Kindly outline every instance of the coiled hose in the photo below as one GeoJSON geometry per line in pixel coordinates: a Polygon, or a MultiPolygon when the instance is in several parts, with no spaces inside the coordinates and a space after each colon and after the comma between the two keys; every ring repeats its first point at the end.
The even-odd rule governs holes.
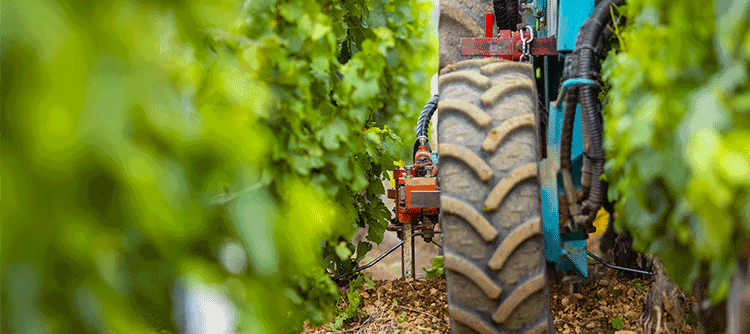
{"type": "MultiPolygon", "coordinates": [[[[581,106],[582,125],[587,149],[584,153],[584,177],[582,182],[585,216],[576,218],[576,223],[580,228],[592,222],[605,199],[606,185],[600,178],[603,173],[605,157],[602,145],[602,123],[601,106],[598,100],[598,87],[584,86],[570,92],[577,95],[578,102],[581,106]]],[[[608,40],[611,35],[611,26],[620,22],[612,22],[610,7],[621,4],[624,0],[603,0],[597,4],[593,13],[584,23],[579,31],[573,53],[566,60],[564,71],[565,79],[573,78],[598,79],[599,65],[599,59],[608,40]]],[[[574,113],[567,109],[564,116],[563,133],[561,144],[561,167],[564,171],[570,168],[570,153],[574,113]]],[[[569,186],[570,182],[564,175],[564,182],[566,186],[566,197],[569,202],[576,197],[571,194],[573,188],[569,186]]]]}
{"type": "Polygon", "coordinates": [[[425,138],[425,146],[431,151],[426,139],[428,138],[429,134],[429,122],[437,108],[439,99],[439,95],[433,95],[428,101],[422,110],[418,119],[416,130],[416,134],[417,138],[414,145],[413,151],[413,155],[415,155],[420,145],[420,138],[425,138]]]}

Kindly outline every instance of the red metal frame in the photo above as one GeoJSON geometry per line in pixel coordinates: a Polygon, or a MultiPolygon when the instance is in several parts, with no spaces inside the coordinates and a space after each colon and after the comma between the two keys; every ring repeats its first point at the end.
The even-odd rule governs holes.
{"type": "MultiPolygon", "coordinates": [[[[494,14],[492,13],[486,13],[485,18],[485,37],[489,39],[493,37],[492,35],[493,27],[492,21],[494,20],[494,14]]],[[[485,55],[486,58],[490,58],[492,56],[488,55],[485,55]]]]}
{"type": "MultiPolygon", "coordinates": [[[[523,45],[521,38],[522,32],[526,38],[530,37],[529,33],[525,31],[500,30],[497,37],[492,36],[494,13],[487,13],[485,16],[485,38],[461,38],[462,50],[462,55],[482,55],[488,58],[494,56],[504,59],[518,61],[522,55],[523,45]]],[[[533,56],[554,56],[558,54],[556,42],[556,38],[534,38],[529,47],[529,53],[533,56]]]]}

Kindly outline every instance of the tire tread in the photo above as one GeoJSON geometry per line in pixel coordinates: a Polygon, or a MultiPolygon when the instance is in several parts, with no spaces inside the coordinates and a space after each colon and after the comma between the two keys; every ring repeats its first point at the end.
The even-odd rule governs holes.
{"type": "Polygon", "coordinates": [[[529,196],[526,190],[530,184],[538,188],[538,137],[533,128],[538,125],[536,104],[518,103],[518,93],[533,101],[537,101],[531,65],[503,61],[495,58],[464,60],[444,68],[439,78],[441,97],[438,109],[438,142],[441,165],[438,174],[440,181],[448,177],[456,184],[441,181],[441,223],[450,214],[452,223],[466,226],[461,228],[442,229],[446,235],[444,248],[448,293],[449,313],[454,323],[462,325],[451,329],[456,332],[462,329],[472,332],[500,334],[507,333],[539,334],[553,331],[549,302],[543,244],[540,195],[529,196]],[[498,154],[509,154],[522,157],[502,168],[495,165],[493,157],[498,154]],[[516,139],[533,132],[534,141],[532,146],[523,146],[516,139]],[[480,200],[468,201],[455,194],[467,194],[467,184],[480,200]],[[513,219],[500,221],[504,210],[509,210],[513,219]],[[526,266],[518,267],[518,261],[532,261],[526,266]],[[468,248],[464,245],[478,243],[485,246],[468,248]],[[508,199],[514,199],[515,207],[509,207],[508,199]],[[473,137],[480,139],[475,146],[473,137]],[[540,310],[535,313],[522,310],[540,310]]]}

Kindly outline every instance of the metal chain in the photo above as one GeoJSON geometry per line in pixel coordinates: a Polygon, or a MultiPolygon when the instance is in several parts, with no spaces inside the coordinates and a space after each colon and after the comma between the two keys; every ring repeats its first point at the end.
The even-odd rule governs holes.
{"type": "Polygon", "coordinates": [[[530,44],[534,39],[533,29],[530,25],[526,25],[519,31],[523,46],[522,54],[519,60],[523,62],[524,61],[531,61],[530,44]],[[530,37],[526,38],[524,34],[524,30],[528,30],[530,37]]]}

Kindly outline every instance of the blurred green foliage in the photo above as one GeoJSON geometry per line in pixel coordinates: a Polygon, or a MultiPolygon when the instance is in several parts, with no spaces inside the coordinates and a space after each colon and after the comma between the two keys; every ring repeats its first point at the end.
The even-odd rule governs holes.
{"type": "Polygon", "coordinates": [[[686,290],[700,272],[711,277],[710,296],[715,302],[726,296],[730,276],[735,269],[735,256],[750,234],[750,81],[748,74],[750,59],[750,2],[746,0],[720,1],[629,0],[623,9],[628,25],[619,35],[620,51],[610,53],[603,65],[603,77],[611,87],[605,111],[605,145],[609,156],[605,167],[610,184],[610,200],[618,200],[619,224],[628,228],[634,236],[634,248],[655,254],[662,259],[670,276],[686,290]]]}
{"type": "Polygon", "coordinates": [[[242,2],[223,0],[186,0],[167,2],[125,0],[99,1],[3,1],[2,18],[2,240],[2,331],[9,333],[89,332],[148,333],[158,330],[184,331],[178,291],[197,282],[226,296],[237,316],[233,326],[238,332],[289,333],[300,329],[303,318],[318,324],[330,317],[338,291],[323,268],[328,265],[338,273],[354,266],[368,246],[332,254],[341,240],[350,240],[357,226],[370,227],[369,241],[380,242],[389,213],[375,196],[383,193],[379,175],[409,150],[399,139],[411,140],[418,112],[428,98],[429,78],[436,69],[436,40],[425,36],[431,4],[422,0],[296,1],[257,0],[242,2]]]}
{"type": "Polygon", "coordinates": [[[359,309],[363,302],[361,295],[361,290],[364,286],[373,289],[375,288],[374,283],[363,272],[360,276],[350,282],[348,290],[345,295],[340,296],[336,307],[337,313],[335,317],[328,323],[326,325],[331,331],[341,331],[345,321],[354,318],[359,312],[366,316],[368,315],[359,309]]]}
{"type": "Polygon", "coordinates": [[[421,267],[425,273],[426,278],[430,279],[445,278],[444,258],[442,255],[438,255],[433,258],[431,267],[428,269],[424,267],[421,267]]]}

